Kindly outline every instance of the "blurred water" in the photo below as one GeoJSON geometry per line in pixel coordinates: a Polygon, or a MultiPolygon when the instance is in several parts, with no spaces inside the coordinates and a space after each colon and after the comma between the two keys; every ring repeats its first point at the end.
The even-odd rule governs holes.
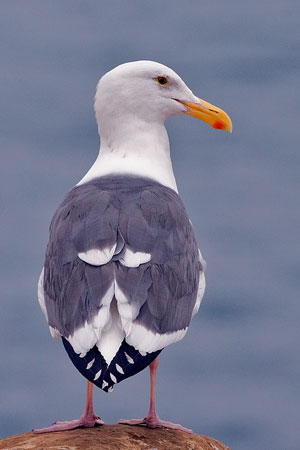
{"type": "MultiPolygon", "coordinates": [[[[139,59],[153,59],[170,66],[178,72],[197,95],[224,108],[233,118],[234,130],[232,135],[216,132],[200,122],[187,117],[178,117],[168,122],[174,166],[181,195],[187,205],[202,252],[208,263],[208,284],[204,302],[185,340],[163,351],[159,373],[159,415],[221,440],[234,450],[300,450],[299,407],[299,209],[299,129],[300,96],[299,81],[300,3],[292,0],[239,2],[235,0],[202,2],[114,1],[105,4],[96,1],[36,0],[2,0],[0,7],[0,43],[1,217],[1,304],[0,327],[1,332],[0,437],[48,425],[53,421],[79,417],[86,384],[70,363],[59,342],[51,339],[36,300],[36,285],[43,258],[51,215],[65,192],[79,180],[96,158],[99,143],[92,108],[95,86],[100,75],[121,62],[139,59]]],[[[95,397],[97,411],[109,424],[121,417],[138,417],[144,414],[148,405],[148,375],[146,371],[119,385],[111,395],[97,391],[95,397]]]]}

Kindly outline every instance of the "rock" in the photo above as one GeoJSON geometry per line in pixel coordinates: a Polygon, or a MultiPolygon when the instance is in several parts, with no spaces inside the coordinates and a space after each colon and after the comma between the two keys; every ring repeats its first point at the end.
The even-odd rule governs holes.
{"type": "Polygon", "coordinates": [[[43,434],[35,434],[30,432],[13,436],[0,440],[0,450],[110,450],[230,450],[229,448],[212,438],[196,434],[190,434],[177,430],[161,429],[150,429],[143,426],[113,425],[104,425],[96,428],[81,429],[43,434]]]}

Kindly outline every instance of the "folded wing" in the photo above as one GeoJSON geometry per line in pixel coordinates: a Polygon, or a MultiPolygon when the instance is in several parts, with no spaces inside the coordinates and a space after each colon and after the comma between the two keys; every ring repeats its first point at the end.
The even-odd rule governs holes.
{"type": "Polygon", "coordinates": [[[70,191],[54,215],[51,225],[45,263],[39,283],[39,299],[53,335],[62,336],[68,340],[75,352],[83,356],[96,345],[109,365],[123,340],[143,354],[154,352],[180,339],[184,336],[193,314],[199,306],[203,294],[204,264],[200,258],[193,231],[182,202],[174,191],[153,181],[129,177],[115,178],[102,177],[74,188],[70,191]],[[199,276],[201,281],[199,289],[199,276]]]}

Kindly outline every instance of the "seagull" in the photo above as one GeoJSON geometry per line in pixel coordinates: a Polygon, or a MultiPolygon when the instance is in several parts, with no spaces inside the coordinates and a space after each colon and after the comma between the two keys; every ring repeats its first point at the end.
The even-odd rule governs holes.
{"type": "Polygon", "coordinates": [[[132,425],[143,424],[151,428],[163,427],[192,432],[183,426],[162,420],[157,416],[155,403],[156,375],[159,362],[158,356],[165,347],[182,339],[186,333],[192,318],[198,311],[205,289],[205,262],[197,245],[192,226],[183,203],[179,196],[171,161],[168,135],[165,126],[166,119],[178,115],[190,115],[204,121],[216,129],[232,131],[231,119],[223,110],[195,96],[180,77],[170,68],[153,61],[136,61],[120,65],[102,76],[97,86],[94,107],[101,143],[98,157],[88,172],[67,194],[55,212],[51,223],[44,265],[38,282],[38,299],[49,326],[52,337],[60,338],[71,361],[87,381],[86,403],[81,419],[55,423],[50,427],[33,430],[37,433],[67,430],[79,427],[93,427],[104,423],[93,409],[93,385],[109,393],[116,384],[150,366],[150,410],[144,419],[120,420],[119,423],[132,425]]]}

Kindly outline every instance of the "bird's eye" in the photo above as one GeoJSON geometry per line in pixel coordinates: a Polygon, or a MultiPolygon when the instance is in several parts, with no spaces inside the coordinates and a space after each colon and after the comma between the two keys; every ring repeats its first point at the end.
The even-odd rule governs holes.
{"type": "Polygon", "coordinates": [[[159,76],[157,77],[156,78],[157,82],[162,86],[168,84],[168,78],[164,76],[159,76]]]}

